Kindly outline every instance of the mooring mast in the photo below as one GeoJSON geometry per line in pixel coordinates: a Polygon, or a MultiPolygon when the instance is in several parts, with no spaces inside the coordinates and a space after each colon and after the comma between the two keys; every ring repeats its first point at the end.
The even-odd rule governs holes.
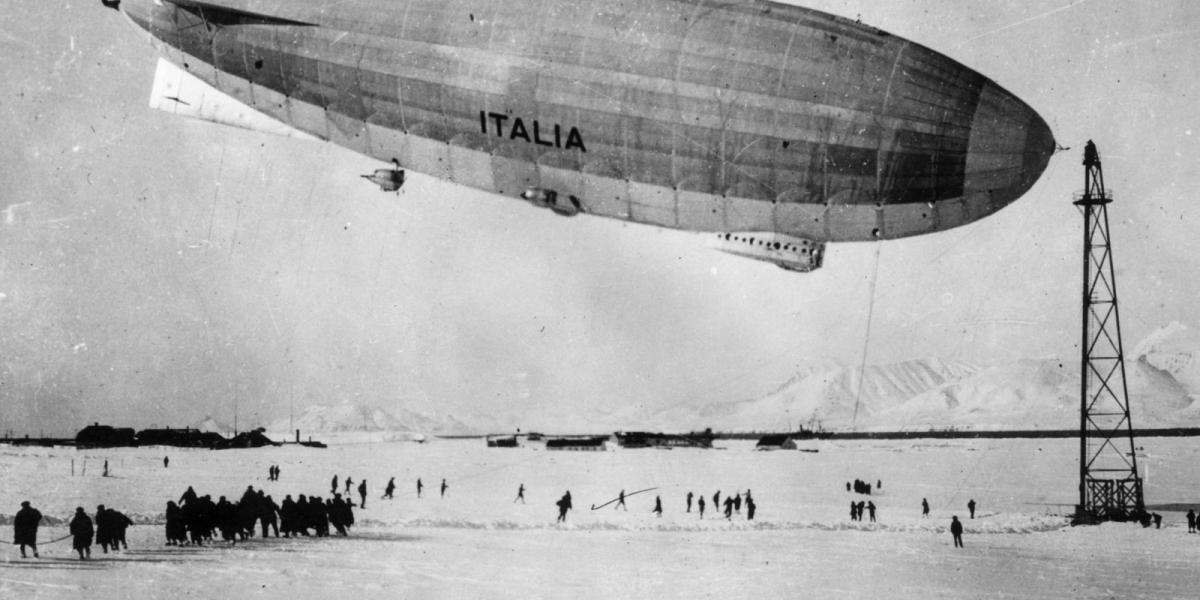
{"type": "Polygon", "coordinates": [[[1105,190],[1099,154],[1093,142],[1088,141],[1084,150],[1085,191],[1073,201],[1080,208],[1084,218],[1084,253],[1083,268],[1079,502],[1074,520],[1075,524],[1114,520],[1119,521],[1141,519],[1146,515],[1141,477],[1139,477],[1128,400],[1107,207],[1113,197],[1105,190]]]}

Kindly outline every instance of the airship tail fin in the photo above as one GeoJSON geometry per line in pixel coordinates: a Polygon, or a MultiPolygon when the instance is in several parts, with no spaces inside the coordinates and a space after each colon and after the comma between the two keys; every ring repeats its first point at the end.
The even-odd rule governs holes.
{"type": "Polygon", "coordinates": [[[252,130],[301,139],[314,140],[320,139],[272,118],[242,103],[208,84],[160,56],[158,60],[149,104],[153,108],[173,114],[252,130]]]}

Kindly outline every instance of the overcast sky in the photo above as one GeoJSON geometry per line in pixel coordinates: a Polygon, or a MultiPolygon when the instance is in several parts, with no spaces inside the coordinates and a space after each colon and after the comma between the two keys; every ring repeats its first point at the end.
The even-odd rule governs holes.
{"type": "Polygon", "coordinates": [[[802,4],[863,21],[943,52],[995,80],[1039,111],[1065,146],[1029,194],[989,219],[939,234],[877,244],[831,245],[822,270],[805,276],[707,249],[702,236],[589,217],[566,219],[521,203],[414,175],[400,195],[383,194],[357,176],[380,165],[344,149],[175,118],[146,107],[156,58],[143,35],[98,2],[32,2],[0,14],[0,348],[0,431],[69,434],[88,422],[182,426],[212,415],[245,425],[286,417],[290,406],[351,402],[457,415],[467,421],[498,419],[544,429],[587,429],[587,414],[750,397],[778,384],[800,365],[829,361],[856,365],[934,356],[989,365],[1027,356],[1077,359],[1082,232],[1071,195],[1082,188],[1081,143],[1095,139],[1116,201],[1110,210],[1126,346],[1173,320],[1195,328],[1196,228],[1200,211],[1200,51],[1196,39],[1200,2],[833,0],[802,4]]]}

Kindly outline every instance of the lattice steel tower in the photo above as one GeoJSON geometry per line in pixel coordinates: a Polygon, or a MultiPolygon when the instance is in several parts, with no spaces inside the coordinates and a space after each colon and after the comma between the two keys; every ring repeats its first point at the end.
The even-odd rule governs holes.
{"type": "Polygon", "coordinates": [[[1107,208],[1113,197],[1105,190],[1100,158],[1094,144],[1088,140],[1084,151],[1085,191],[1073,203],[1080,207],[1084,220],[1084,252],[1083,269],[1079,503],[1076,508],[1075,523],[1089,523],[1101,521],[1143,519],[1145,515],[1142,481],[1138,473],[1128,399],[1107,208]]]}

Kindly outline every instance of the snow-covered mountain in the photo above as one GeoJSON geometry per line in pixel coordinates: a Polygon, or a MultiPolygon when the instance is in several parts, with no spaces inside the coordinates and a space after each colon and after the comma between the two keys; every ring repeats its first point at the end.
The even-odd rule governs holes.
{"type": "Polygon", "coordinates": [[[365,432],[409,432],[427,434],[451,433],[455,434],[476,433],[474,428],[449,415],[428,415],[406,409],[395,409],[395,414],[378,407],[345,403],[331,406],[308,406],[292,419],[284,418],[277,420],[267,428],[272,432],[288,432],[298,428],[303,433],[365,432]]]}
{"type": "MultiPolygon", "coordinates": [[[[700,406],[679,405],[656,414],[651,420],[672,430],[706,427],[736,431],[781,430],[792,424],[818,425],[831,430],[854,428],[860,430],[954,428],[971,429],[1054,429],[1078,427],[1079,403],[1079,358],[1064,359],[1027,359],[985,367],[936,359],[921,359],[860,368],[826,364],[803,369],[767,395],[747,400],[712,403],[700,406]]],[[[1138,427],[1200,426],[1200,339],[1200,335],[1175,322],[1150,335],[1126,355],[1126,372],[1133,424],[1138,427]]]]}

